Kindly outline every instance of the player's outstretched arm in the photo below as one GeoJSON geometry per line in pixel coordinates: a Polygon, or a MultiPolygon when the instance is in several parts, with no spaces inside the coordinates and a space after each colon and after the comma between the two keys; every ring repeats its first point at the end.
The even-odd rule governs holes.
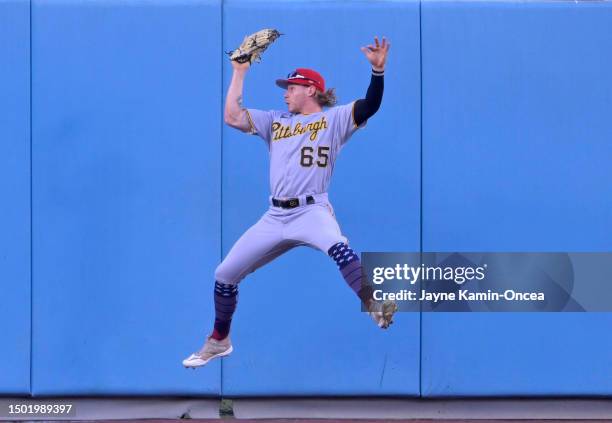
{"type": "Polygon", "coordinates": [[[377,37],[374,38],[375,44],[360,48],[372,66],[372,74],[370,83],[365,98],[356,101],[354,108],[354,115],[355,123],[359,126],[376,113],[381,105],[384,87],[384,72],[390,44],[383,36],[381,44],[377,37]]]}
{"type": "Polygon", "coordinates": [[[224,116],[224,120],[227,125],[245,132],[249,132],[252,130],[250,122],[247,115],[247,111],[242,106],[242,97],[244,81],[247,72],[250,65],[248,62],[244,63],[239,63],[235,61],[231,61],[233,69],[233,73],[226,97],[224,116]]]}

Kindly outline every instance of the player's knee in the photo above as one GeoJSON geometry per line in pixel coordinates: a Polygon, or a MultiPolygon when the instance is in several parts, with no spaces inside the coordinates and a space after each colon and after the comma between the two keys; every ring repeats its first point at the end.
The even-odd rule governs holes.
{"type": "Polygon", "coordinates": [[[216,268],[214,277],[216,281],[223,284],[232,285],[238,284],[240,280],[237,272],[233,271],[231,266],[229,266],[225,261],[220,264],[216,268]]]}
{"type": "Polygon", "coordinates": [[[342,242],[338,242],[331,247],[328,251],[328,255],[334,260],[340,269],[342,269],[351,263],[355,262],[359,262],[359,257],[346,243],[342,242]]]}

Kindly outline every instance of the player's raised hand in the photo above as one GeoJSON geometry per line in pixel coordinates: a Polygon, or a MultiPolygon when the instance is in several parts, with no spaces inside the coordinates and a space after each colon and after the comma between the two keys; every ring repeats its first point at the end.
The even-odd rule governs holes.
{"type": "Polygon", "coordinates": [[[364,47],[361,47],[361,50],[365,55],[371,64],[375,71],[383,71],[386,63],[388,52],[390,48],[390,44],[385,37],[382,38],[382,42],[380,43],[377,36],[374,39],[374,43],[364,47]]]}

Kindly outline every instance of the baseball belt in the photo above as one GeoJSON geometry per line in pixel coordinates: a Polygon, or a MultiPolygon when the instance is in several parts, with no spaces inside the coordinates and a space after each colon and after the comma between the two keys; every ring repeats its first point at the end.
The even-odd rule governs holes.
{"type": "MultiPolygon", "coordinates": [[[[290,209],[295,208],[299,206],[299,199],[297,198],[292,198],[285,200],[281,200],[274,198],[272,198],[272,204],[276,207],[278,207],[286,209],[290,209]]],[[[313,204],[316,202],[315,201],[314,197],[310,195],[306,197],[306,204],[313,204]]]]}

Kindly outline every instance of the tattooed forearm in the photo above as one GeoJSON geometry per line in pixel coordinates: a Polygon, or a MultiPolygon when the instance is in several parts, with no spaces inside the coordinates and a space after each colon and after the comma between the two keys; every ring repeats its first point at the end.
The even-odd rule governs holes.
{"type": "Polygon", "coordinates": [[[242,93],[244,80],[244,73],[234,71],[233,76],[228,89],[224,113],[224,120],[228,125],[244,131],[250,131],[251,127],[247,115],[246,117],[247,112],[243,105],[243,97],[242,93]]]}

